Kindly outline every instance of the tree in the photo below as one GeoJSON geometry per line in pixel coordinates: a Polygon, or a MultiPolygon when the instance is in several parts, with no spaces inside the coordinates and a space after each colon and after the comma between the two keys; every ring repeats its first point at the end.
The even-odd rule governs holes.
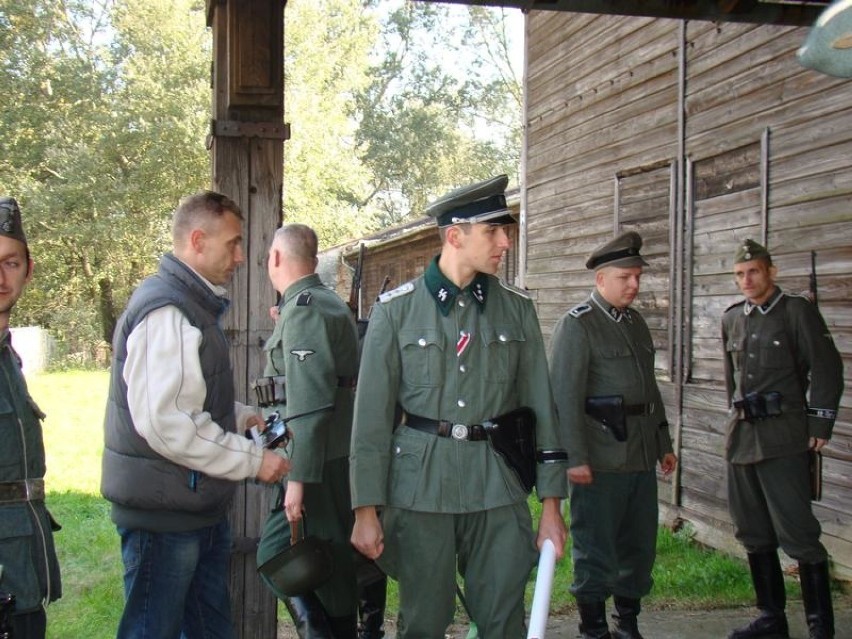
{"type": "MultiPolygon", "coordinates": [[[[521,84],[512,64],[512,44],[505,11],[475,7],[463,8],[432,4],[406,2],[388,10],[385,20],[379,58],[369,73],[372,83],[357,96],[355,117],[360,121],[356,138],[359,157],[372,173],[375,203],[381,210],[383,224],[393,224],[413,214],[420,214],[428,201],[453,186],[502,172],[517,177],[521,135],[521,84]]],[[[377,10],[388,3],[373,3],[377,10]]]]}
{"type": "Polygon", "coordinates": [[[198,0],[67,0],[58,3],[52,0],[0,0],[0,85],[7,87],[9,108],[0,115],[0,190],[15,195],[21,203],[38,273],[32,288],[19,304],[20,321],[40,324],[50,329],[73,350],[111,339],[117,316],[139,279],[155,268],[158,255],[167,247],[170,215],[180,196],[210,182],[204,139],[209,121],[209,36],[205,33],[204,3],[198,0]]]}

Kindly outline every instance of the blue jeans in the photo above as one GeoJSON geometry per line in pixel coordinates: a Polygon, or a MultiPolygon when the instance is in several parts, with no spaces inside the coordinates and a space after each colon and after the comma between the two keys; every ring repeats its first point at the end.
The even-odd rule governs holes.
{"type": "Polygon", "coordinates": [[[163,533],[117,528],[120,535],[124,568],[125,605],[116,639],[236,639],[233,627],[228,582],[231,541],[230,528],[226,519],[212,526],[185,532],[163,533]]]}

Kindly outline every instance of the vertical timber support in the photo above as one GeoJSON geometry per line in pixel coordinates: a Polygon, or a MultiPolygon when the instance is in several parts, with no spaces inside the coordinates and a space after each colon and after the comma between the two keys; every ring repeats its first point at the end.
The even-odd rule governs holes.
{"type": "MultiPolygon", "coordinates": [[[[283,58],[284,0],[206,0],[207,18],[213,38],[211,131],[208,140],[212,163],[212,188],[227,195],[237,202],[244,214],[244,243],[246,262],[236,273],[230,287],[231,308],[225,320],[225,329],[232,342],[231,352],[237,401],[254,404],[254,398],[249,396],[249,381],[261,374],[264,366],[262,345],[273,325],[267,309],[275,302],[275,293],[266,276],[266,254],[272,235],[282,219],[281,200],[283,177],[283,143],[289,136],[289,127],[283,123],[283,58]]],[[[247,480],[240,485],[229,514],[234,540],[230,577],[233,617],[238,637],[248,639],[273,639],[277,636],[276,599],[258,578],[256,567],[256,546],[268,508],[269,489],[247,480]]]]}

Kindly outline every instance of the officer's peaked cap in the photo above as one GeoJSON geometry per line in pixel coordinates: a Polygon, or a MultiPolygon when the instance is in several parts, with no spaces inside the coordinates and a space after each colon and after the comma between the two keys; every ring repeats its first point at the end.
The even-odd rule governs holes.
{"type": "Polygon", "coordinates": [[[751,239],[745,239],[737,248],[734,258],[734,263],[736,264],[757,259],[762,259],[767,260],[770,265],[772,264],[771,256],[768,250],[763,246],[757,242],[751,239]]]}
{"type": "Polygon", "coordinates": [[[21,218],[21,212],[17,202],[14,198],[4,196],[0,196],[0,234],[19,241],[26,245],[27,241],[23,228],[21,218]]]}
{"type": "Polygon", "coordinates": [[[640,254],[643,241],[640,235],[633,230],[623,233],[594,250],[589,257],[585,264],[587,269],[596,270],[605,266],[614,266],[624,268],[648,265],[640,254]]]}
{"type": "Polygon", "coordinates": [[[438,226],[443,227],[464,223],[486,223],[495,225],[512,224],[516,221],[510,214],[507,206],[505,192],[508,181],[507,175],[503,174],[487,180],[453,190],[427,206],[426,214],[435,218],[438,226]]]}

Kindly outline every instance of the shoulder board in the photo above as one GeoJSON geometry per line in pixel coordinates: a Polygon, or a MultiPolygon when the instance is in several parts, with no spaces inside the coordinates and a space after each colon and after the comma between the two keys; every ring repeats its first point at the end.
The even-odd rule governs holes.
{"type": "Polygon", "coordinates": [[[310,291],[303,291],[298,297],[296,303],[297,306],[307,306],[311,304],[312,300],[312,295],[310,291]]]}
{"type": "Polygon", "coordinates": [[[498,278],[500,285],[505,289],[509,291],[526,299],[532,299],[527,291],[512,285],[506,282],[502,278],[498,278]]]}
{"type": "Polygon", "coordinates": [[[379,296],[379,303],[386,303],[397,297],[406,295],[414,291],[414,283],[409,281],[390,291],[385,292],[379,296]]]}
{"type": "Polygon", "coordinates": [[[745,299],[741,299],[741,300],[732,304],[725,309],[724,313],[726,313],[732,309],[737,308],[735,307],[741,306],[745,303],[745,299]]]}
{"type": "Polygon", "coordinates": [[[789,298],[800,299],[812,304],[813,302],[810,296],[806,293],[789,293],[785,291],[782,295],[789,298]]]}
{"type": "Polygon", "coordinates": [[[578,318],[592,310],[592,306],[587,303],[582,303],[572,308],[568,313],[571,317],[578,318]]]}

